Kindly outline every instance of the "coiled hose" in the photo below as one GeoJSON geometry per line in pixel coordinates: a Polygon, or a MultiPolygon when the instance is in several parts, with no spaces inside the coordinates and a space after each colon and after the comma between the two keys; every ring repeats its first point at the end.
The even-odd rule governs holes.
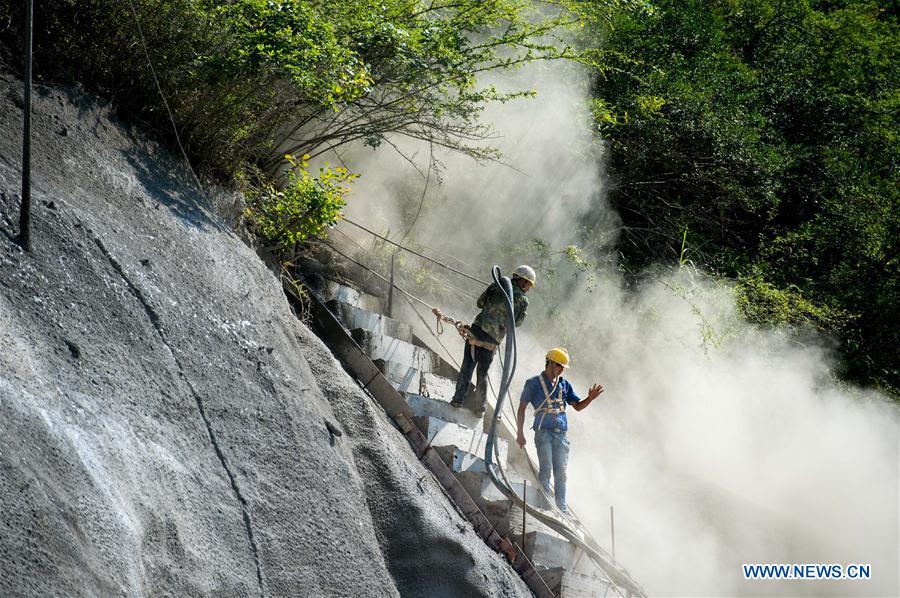
{"type": "Polygon", "coordinates": [[[485,447],[484,459],[487,472],[492,482],[501,493],[536,519],[582,549],[604,574],[615,592],[624,598],[631,596],[646,597],[645,593],[593,538],[570,522],[558,518],[552,513],[527,504],[512,488],[500,463],[499,450],[495,440],[497,427],[502,411],[503,402],[508,393],[517,364],[515,321],[515,310],[511,279],[501,275],[500,267],[496,265],[492,267],[492,278],[499,287],[505,297],[507,306],[507,331],[501,380],[496,403],[485,447]]]}

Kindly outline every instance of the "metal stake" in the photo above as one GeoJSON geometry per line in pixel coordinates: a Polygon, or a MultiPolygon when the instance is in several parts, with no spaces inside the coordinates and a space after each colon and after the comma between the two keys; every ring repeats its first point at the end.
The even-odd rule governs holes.
{"type": "Polygon", "coordinates": [[[30,230],[31,196],[30,194],[31,182],[31,111],[32,59],[33,33],[33,0],[26,0],[26,38],[24,76],[24,120],[22,178],[22,196],[20,212],[19,241],[20,246],[27,251],[31,251],[30,230]]]}
{"type": "Polygon", "coordinates": [[[387,306],[386,311],[388,317],[393,317],[393,312],[392,308],[393,302],[394,280],[395,276],[395,261],[396,251],[392,253],[391,260],[390,278],[388,296],[387,306]]]}
{"type": "Polygon", "coordinates": [[[523,553],[525,552],[526,530],[527,499],[527,478],[523,482],[523,515],[522,522],[523,520],[522,529],[522,549],[523,553]]]}
{"type": "Polygon", "coordinates": [[[615,541],[614,518],[614,512],[612,504],[610,507],[611,537],[612,541],[612,556],[615,560],[615,541]]]}

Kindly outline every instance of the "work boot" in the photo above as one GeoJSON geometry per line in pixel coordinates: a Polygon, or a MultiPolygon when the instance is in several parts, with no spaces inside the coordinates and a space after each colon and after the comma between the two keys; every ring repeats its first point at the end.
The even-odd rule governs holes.
{"type": "Polygon", "coordinates": [[[465,402],[466,394],[461,394],[458,390],[451,398],[451,400],[449,403],[451,407],[458,408],[463,407],[465,402]]]}

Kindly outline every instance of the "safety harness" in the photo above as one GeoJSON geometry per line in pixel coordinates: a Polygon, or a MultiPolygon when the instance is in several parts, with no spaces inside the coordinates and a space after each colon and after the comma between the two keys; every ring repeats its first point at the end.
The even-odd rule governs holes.
{"type": "Polygon", "coordinates": [[[541,418],[537,428],[539,431],[547,414],[557,415],[565,412],[565,403],[563,397],[563,392],[562,377],[558,377],[554,387],[548,390],[542,374],[538,376],[544,396],[544,401],[535,410],[535,414],[541,412],[541,418]],[[551,396],[556,391],[557,395],[555,399],[551,396]]]}
{"type": "Polygon", "coordinates": [[[477,347],[493,352],[499,347],[499,344],[482,341],[476,337],[469,326],[462,322],[445,315],[437,308],[433,306],[432,313],[437,317],[436,330],[438,335],[443,334],[443,322],[447,322],[454,326],[461,337],[471,346],[472,356],[474,359],[474,349],[477,347]]]}

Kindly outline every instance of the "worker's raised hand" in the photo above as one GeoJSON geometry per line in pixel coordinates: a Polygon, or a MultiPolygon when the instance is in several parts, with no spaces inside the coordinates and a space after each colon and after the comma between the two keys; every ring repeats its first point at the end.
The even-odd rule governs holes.
{"type": "Polygon", "coordinates": [[[601,394],[604,390],[603,386],[599,384],[594,384],[589,390],[588,394],[587,399],[591,401],[601,394]]]}
{"type": "Polygon", "coordinates": [[[523,433],[520,431],[517,435],[516,443],[521,447],[519,448],[524,448],[527,443],[527,441],[523,433]]]}

